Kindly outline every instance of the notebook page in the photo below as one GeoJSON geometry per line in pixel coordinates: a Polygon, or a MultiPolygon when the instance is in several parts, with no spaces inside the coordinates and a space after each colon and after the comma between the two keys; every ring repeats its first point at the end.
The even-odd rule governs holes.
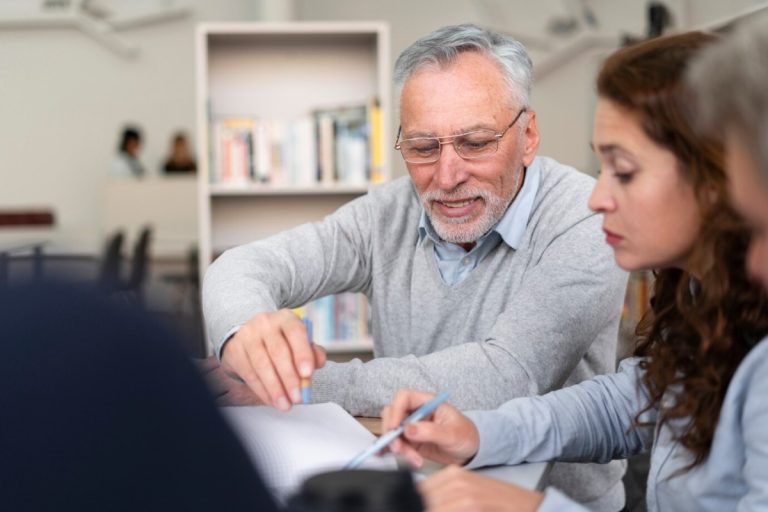
{"type": "MultiPolygon", "coordinates": [[[[296,492],[304,479],[319,472],[340,469],[358,453],[368,447],[375,441],[375,437],[341,407],[333,403],[297,405],[287,412],[282,412],[274,408],[265,406],[225,407],[222,411],[240,439],[267,485],[278,498],[284,499],[296,492]]],[[[380,469],[397,469],[395,459],[391,454],[383,457],[371,457],[360,467],[380,469]]]]}

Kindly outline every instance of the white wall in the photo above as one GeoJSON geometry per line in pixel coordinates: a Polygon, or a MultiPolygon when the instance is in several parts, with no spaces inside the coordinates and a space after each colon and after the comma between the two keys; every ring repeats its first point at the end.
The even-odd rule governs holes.
{"type": "MultiPolygon", "coordinates": [[[[567,15],[567,1],[480,0],[296,0],[286,9],[280,0],[192,0],[193,15],[179,20],[123,30],[120,34],[139,45],[142,51],[136,59],[124,59],[75,29],[0,29],[0,207],[51,206],[55,210],[62,235],[61,249],[91,252],[99,250],[103,233],[105,179],[122,123],[137,122],[144,130],[145,144],[141,158],[150,172],[156,174],[174,130],[182,128],[194,138],[194,25],[201,20],[254,20],[262,12],[293,13],[299,20],[385,20],[391,24],[393,58],[414,39],[441,25],[471,21],[515,34],[542,34],[553,14],[567,15]]],[[[535,86],[534,103],[543,133],[542,152],[587,170],[593,166],[588,146],[593,98],[591,82],[600,59],[592,51],[572,59],[558,71],[542,78],[535,86]]],[[[645,25],[643,0],[595,0],[588,2],[596,11],[603,30],[615,34],[626,32],[641,34],[645,25]]],[[[670,0],[666,2],[684,26],[703,24],[762,2],[746,0],[670,0]]],[[[535,62],[547,55],[532,43],[530,49],[535,62]]],[[[130,1],[113,0],[110,5],[131,5],[130,1]]],[[[396,174],[405,171],[397,158],[396,174]]],[[[142,216],[142,205],[136,204],[137,218],[142,216]]],[[[14,4],[40,4],[32,1],[14,4]]]]}
{"type": "MultiPolygon", "coordinates": [[[[74,28],[20,29],[0,29],[0,207],[52,206],[56,212],[60,242],[54,248],[66,252],[92,252],[100,250],[102,237],[103,201],[108,167],[115,150],[119,132],[124,122],[135,122],[143,128],[145,143],[140,157],[150,174],[156,175],[167,150],[172,132],[181,128],[194,137],[194,27],[199,20],[254,20],[257,9],[254,2],[240,0],[192,1],[193,13],[186,18],[119,31],[121,35],[140,46],[140,54],[134,59],[123,58],[74,28]]],[[[141,203],[135,205],[136,217],[142,218],[141,203]]]]}
{"type": "MultiPolygon", "coordinates": [[[[580,4],[575,0],[540,0],[536,2],[525,0],[391,0],[385,1],[335,0],[295,0],[295,11],[298,18],[316,20],[385,20],[391,24],[393,61],[411,43],[431,30],[447,24],[471,22],[513,35],[526,45],[536,66],[551,54],[537,44],[541,38],[555,47],[568,39],[547,36],[547,24],[555,17],[568,17],[580,4]]],[[[555,71],[535,80],[532,100],[542,134],[540,154],[550,156],[588,172],[595,172],[595,162],[589,146],[594,101],[593,82],[603,56],[610,52],[610,47],[597,47],[567,61],[555,71]]],[[[618,37],[622,34],[643,35],[646,25],[646,0],[586,0],[598,17],[599,32],[618,37]]],[[[663,0],[672,12],[676,27],[697,27],[767,2],[751,0],[663,0]]],[[[394,175],[400,175],[406,172],[401,159],[395,159],[394,175]]],[[[393,126],[397,126],[398,120],[393,117],[393,126]]]]}

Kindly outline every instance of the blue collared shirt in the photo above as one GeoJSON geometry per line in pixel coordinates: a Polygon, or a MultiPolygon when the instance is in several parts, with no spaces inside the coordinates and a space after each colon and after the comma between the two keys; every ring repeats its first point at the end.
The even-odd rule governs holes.
{"type": "Polygon", "coordinates": [[[419,224],[419,243],[423,243],[427,237],[433,242],[436,260],[442,278],[449,286],[461,283],[478,264],[502,241],[512,248],[516,250],[519,246],[529,220],[540,180],[540,165],[537,157],[526,170],[524,182],[518,194],[497,224],[488,232],[476,241],[475,246],[468,252],[459,245],[443,241],[435,231],[423,209],[419,224]]]}

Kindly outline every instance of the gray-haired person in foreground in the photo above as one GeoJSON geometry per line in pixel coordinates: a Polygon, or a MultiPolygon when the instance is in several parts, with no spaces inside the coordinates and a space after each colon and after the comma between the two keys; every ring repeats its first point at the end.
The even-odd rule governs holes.
{"type": "MultiPolygon", "coordinates": [[[[395,77],[400,103],[400,126],[396,143],[410,174],[374,189],[323,219],[225,252],[206,273],[203,294],[206,323],[222,365],[214,373],[233,396],[244,389],[224,374],[237,375],[255,400],[284,410],[301,401],[300,378],[312,376],[314,402],[334,401],[354,415],[376,415],[400,387],[450,392],[452,403],[461,408],[490,409],[516,396],[540,394],[615,370],[617,330],[626,279],[603,240],[600,217],[586,207],[595,180],[550,158],[538,157],[539,131],[530,101],[531,61],[519,42],[470,24],[440,28],[408,47],[396,61],[395,77]],[[322,296],[344,292],[364,292],[370,303],[375,358],[368,362],[327,363],[321,347],[310,346],[303,322],[289,310],[322,296]]],[[[620,510],[624,504],[622,461],[604,465],[555,463],[549,481],[594,510],[620,510]]]]}
{"type": "Polygon", "coordinates": [[[768,15],[738,27],[723,43],[709,50],[689,70],[689,80],[697,95],[696,113],[703,129],[725,138],[726,166],[734,205],[753,231],[747,262],[750,273],[768,287],[768,15]]]}

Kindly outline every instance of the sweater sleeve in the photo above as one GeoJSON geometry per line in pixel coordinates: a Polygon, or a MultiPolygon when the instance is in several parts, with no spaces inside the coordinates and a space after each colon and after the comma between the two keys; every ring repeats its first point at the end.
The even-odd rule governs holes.
{"type": "MultiPolygon", "coordinates": [[[[614,459],[623,458],[650,449],[653,439],[653,426],[633,428],[635,416],[648,402],[648,396],[640,380],[639,358],[632,358],[622,361],[618,373],[599,376],[579,384],[537,397],[525,397],[512,400],[493,411],[474,411],[467,413],[478,429],[480,436],[479,451],[467,466],[472,468],[490,465],[551,461],[590,462],[604,463],[614,459]]],[[[640,419],[653,425],[656,421],[656,409],[649,409],[640,419]]]]}
{"type": "Polygon", "coordinates": [[[369,199],[365,196],[348,203],[321,221],[302,225],[269,238],[227,250],[211,266],[206,273],[203,285],[203,307],[210,338],[219,356],[226,338],[257,313],[300,306],[318,297],[348,291],[355,292],[364,291],[370,282],[370,222],[369,199]]]}
{"type": "Polygon", "coordinates": [[[330,363],[314,378],[313,385],[318,398],[335,401],[354,414],[377,415],[399,388],[406,387],[431,391],[448,390],[451,394],[451,402],[461,409],[493,408],[514,397],[541,394],[564,385],[595,341],[601,339],[602,358],[614,357],[617,325],[626,284],[626,274],[615,266],[611,252],[600,239],[600,216],[590,215],[579,220],[549,242],[539,261],[526,270],[522,282],[503,313],[495,321],[486,338],[472,340],[422,356],[380,357],[365,363],[357,361],[341,364],[330,363]]]}

